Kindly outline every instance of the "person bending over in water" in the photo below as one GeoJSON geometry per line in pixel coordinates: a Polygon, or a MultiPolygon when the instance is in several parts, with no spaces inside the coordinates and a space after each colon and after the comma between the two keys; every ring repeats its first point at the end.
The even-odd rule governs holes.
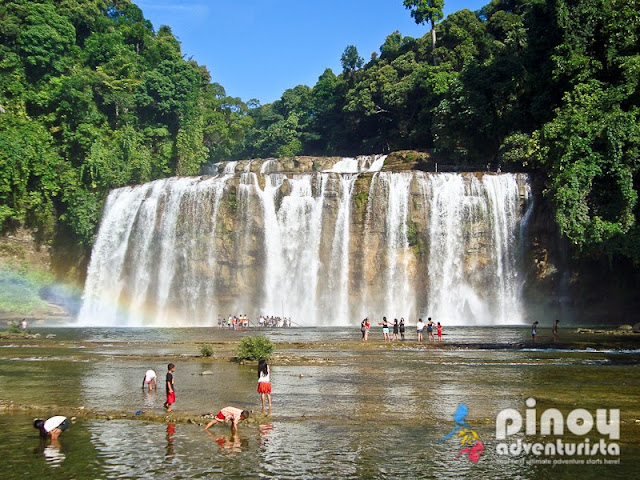
{"type": "Polygon", "coordinates": [[[149,369],[146,373],[144,378],[143,379],[142,388],[144,389],[145,387],[145,383],[148,387],[148,391],[151,392],[153,388],[154,389],[157,390],[157,377],[155,371],[151,369],[149,369]]]}
{"type": "Polygon", "coordinates": [[[54,416],[44,421],[41,419],[34,420],[33,427],[39,430],[41,437],[46,438],[50,438],[53,442],[57,439],[59,435],[69,427],[70,423],[69,419],[64,416],[54,416]]]}
{"type": "Polygon", "coordinates": [[[231,421],[231,429],[233,432],[237,432],[237,426],[239,422],[249,417],[250,413],[249,411],[230,406],[221,409],[218,413],[214,419],[205,426],[205,430],[208,430],[212,426],[217,423],[226,423],[227,421],[231,421]]]}

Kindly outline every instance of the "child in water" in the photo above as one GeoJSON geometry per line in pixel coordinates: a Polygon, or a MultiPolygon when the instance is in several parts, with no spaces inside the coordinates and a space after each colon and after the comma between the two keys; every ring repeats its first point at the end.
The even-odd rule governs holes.
{"type": "Polygon", "coordinates": [[[166,376],[166,388],[167,398],[164,404],[165,409],[166,407],[167,413],[172,411],[171,405],[175,403],[175,397],[174,380],[173,373],[175,370],[175,365],[169,362],[168,367],[168,372],[166,376]]]}
{"type": "Polygon", "coordinates": [[[258,366],[258,386],[257,390],[261,397],[263,412],[265,405],[265,394],[267,397],[269,410],[271,410],[271,392],[270,375],[270,371],[269,367],[265,358],[260,358],[258,366]]]}
{"type": "Polygon", "coordinates": [[[217,423],[226,423],[227,421],[231,421],[231,428],[234,433],[237,432],[237,426],[239,422],[249,417],[250,412],[246,410],[242,410],[234,407],[229,406],[222,409],[218,413],[214,419],[205,426],[205,430],[207,430],[212,426],[217,423]]]}
{"type": "Polygon", "coordinates": [[[441,342],[442,340],[442,328],[443,328],[439,321],[438,323],[437,321],[437,325],[436,329],[437,329],[438,342],[441,342]]]}
{"type": "Polygon", "coordinates": [[[153,389],[157,390],[157,377],[155,371],[152,369],[148,369],[143,379],[142,386],[143,390],[145,387],[146,384],[150,393],[153,389]]]}
{"type": "Polygon", "coordinates": [[[70,423],[69,419],[64,416],[55,416],[44,421],[41,419],[35,419],[33,427],[39,430],[41,437],[46,438],[50,438],[53,442],[57,439],[59,435],[69,427],[70,423]]]}

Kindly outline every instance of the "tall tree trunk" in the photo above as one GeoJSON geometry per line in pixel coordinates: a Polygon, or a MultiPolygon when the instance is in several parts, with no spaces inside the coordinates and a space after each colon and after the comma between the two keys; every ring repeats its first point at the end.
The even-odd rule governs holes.
{"type": "Polygon", "coordinates": [[[431,19],[431,24],[432,30],[431,28],[432,45],[432,49],[433,59],[434,65],[437,65],[437,61],[435,52],[436,44],[436,36],[435,25],[433,19],[431,19]]]}

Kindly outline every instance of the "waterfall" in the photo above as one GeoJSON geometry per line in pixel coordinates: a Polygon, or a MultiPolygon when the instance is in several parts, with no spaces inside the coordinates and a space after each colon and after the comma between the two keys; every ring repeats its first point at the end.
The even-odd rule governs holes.
{"type": "Polygon", "coordinates": [[[353,173],[351,174],[366,172],[377,172],[381,170],[387,155],[376,155],[374,156],[360,156],[356,158],[348,157],[343,158],[334,164],[331,169],[325,170],[325,172],[332,173],[353,173]]]}
{"type": "Polygon", "coordinates": [[[383,184],[386,191],[387,209],[385,217],[386,223],[386,256],[387,262],[385,275],[386,281],[385,291],[386,295],[385,310],[390,317],[407,318],[414,313],[414,298],[410,287],[409,272],[409,261],[410,251],[408,235],[408,225],[410,186],[413,174],[404,172],[395,174],[384,172],[377,177],[383,184]]]}
{"type": "Polygon", "coordinates": [[[216,257],[215,238],[219,204],[229,175],[207,179],[193,178],[175,178],[157,181],[144,185],[113,190],[107,199],[99,232],[92,254],[78,322],[85,325],[112,325],[135,326],[152,324],[161,325],[190,325],[200,323],[202,318],[212,318],[212,306],[207,302],[215,296],[214,286],[210,279],[216,257]]]}
{"type": "Polygon", "coordinates": [[[238,163],[237,161],[229,161],[231,162],[226,162],[223,169],[223,173],[228,174],[234,174],[238,163]]]}
{"type": "Polygon", "coordinates": [[[326,302],[326,307],[333,307],[324,309],[329,316],[328,324],[343,323],[350,318],[349,303],[350,243],[351,204],[354,184],[358,175],[339,175],[338,182],[340,193],[340,198],[331,251],[331,261],[329,273],[327,280],[329,285],[329,297],[326,302]]]}
{"type": "Polygon", "coordinates": [[[429,216],[429,247],[427,272],[429,277],[428,315],[455,324],[506,324],[520,323],[523,319],[519,300],[518,259],[515,243],[521,213],[517,207],[520,198],[517,176],[509,174],[501,175],[483,175],[481,181],[472,175],[444,174],[419,176],[424,196],[431,209],[429,216]],[[487,230],[489,241],[482,245],[480,240],[485,237],[487,230]]]}
{"type": "Polygon", "coordinates": [[[261,314],[289,316],[299,324],[312,326],[357,324],[365,315],[377,322],[383,315],[393,319],[403,317],[409,323],[428,316],[445,324],[513,324],[523,322],[521,291],[524,279],[521,235],[525,233],[524,223],[531,213],[530,187],[525,174],[467,174],[381,171],[385,156],[338,159],[331,168],[313,172],[307,160],[305,173],[294,173],[295,164],[287,159],[287,174],[279,170],[285,161],[270,159],[259,163],[230,162],[220,165],[215,176],[172,178],[112,191],[107,199],[88,271],[79,323],[85,325],[158,326],[215,325],[217,315],[246,314],[253,318],[261,314]]]}

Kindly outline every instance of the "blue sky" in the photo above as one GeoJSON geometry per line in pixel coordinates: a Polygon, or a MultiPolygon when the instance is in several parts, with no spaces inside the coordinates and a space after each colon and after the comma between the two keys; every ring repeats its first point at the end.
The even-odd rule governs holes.
{"type": "MultiPolygon", "coordinates": [[[[156,0],[134,0],[156,29],[167,24],[181,43],[183,54],[206,66],[211,73],[212,81],[220,83],[229,95],[247,100],[255,97],[263,104],[277,100],[285,90],[300,84],[313,86],[325,68],[332,68],[336,74],[341,72],[340,56],[347,45],[355,45],[363,59],[369,60],[371,53],[378,50],[387,35],[398,29],[403,35],[418,37],[428,32],[427,26],[417,26],[400,0],[156,0]]],[[[465,8],[475,11],[491,0],[446,0],[445,14],[465,8]]]]}

